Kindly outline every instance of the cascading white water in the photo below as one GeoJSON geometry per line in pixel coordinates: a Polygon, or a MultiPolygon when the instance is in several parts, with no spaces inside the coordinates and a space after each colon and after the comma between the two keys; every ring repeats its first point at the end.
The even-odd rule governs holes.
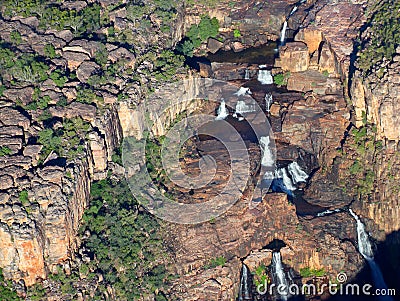
{"type": "Polygon", "coordinates": [[[288,290],[289,284],[285,274],[284,269],[282,263],[281,256],[280,252],[273,252],[272,261],[272,270],[274,274],[276,288],[277,287],[281,286],[283,288],[278,290],[281,292],[285,292],[285,294],[278,295],[278,299],[283,300],[287,300],[289,296],[288,294],[288,290]]]}
{"type": "Polygon", "coordinates": [[[268,136],[262,136],[264,137],[260,137],[260,144],[262,152],[262,156],[261,165],[265,166],[266,167],[273,167],[275,163],[274,156],[274,155],[271,149],[270,148],[270,137],[268,136]]]}
{"type": "Polygon", "coordinates": [[[365,259],[369,260],[373,260],[374,256],[374,255],[369,237],[364,225],[357,215],[351,210],[353,209],[349,209],[350,214],[351,214],[356,221],[357,225],[357,229],[358,247],[360,253],[365,259]]]}
{"type": "Polygon", "coordinates": [[[273,84],[273,78],[271,74],[270,70],[259,70],[258,72],[258,76],[257,78],[260,83],[264,85],[271,84],[273,84]]]}
{"type": "Polygon", "coordinates": [[[343,211],[340,209],[336,209],[332,210],[328,209],[324,211],[317,214],[317,217],[322,217],[326,215],[332,214],[333,213],[337,213],[343,211]]]}
{"type": "Polygon", "coordinates": [[[289,17],[293,15],[298,9],[298,7],[296,4],[291,11],[289,15],[289,17]]]}
{"type": "Polygon", "coordinates": [[[286,37],[286,33],[288,22],[287,24],[287,20],[285,20],[285,21],[282,28],[280,36],[280,44],[283,45],[284,45],[286,37]]]}
{"type": "Polygon", "coordinates": [[[266,111],[269,112],[270,112],[270,108],[273,101],[273,97],[272,96],[270,93],[267,93],[265,96],[266,111]]]}
{"type": "MultiPolygon", "coordinates": [[[[385,282],[381,271],[374,259],[374,254],[369,236],[365,229],[365,226],[357,215],[353,211],[352,209],[348,209],[350,213],[356,221],[357,225],[357,231],[358,249],[361,255],[365,258],[369,265],[371,269],[373,282],[376,287],[382,289],[387,289],[387,286],[385,282]]],[[[379,296],[378,299],[388,301],[393,300],[391,296],[379,296]]]]}
{"type": "Polygon", "coordinates": [[[251,95],[252,93],[250,89],[251,88],[241,87],[240,87],[238,91],[234,93],[234,95],[241,96],[243,96],[247,94],[247,95],[251,95]]]}
{"type": "Polygon", "coordinates": [[[275,178],[279,179],[280,177],[283,181],[283,183],[288,190],[292,191],[296,190],[296,188],[293,183],[286,170],[286,168],[280,168],[276,170],[275,174],[275,178]]]}
{"type": "Polygon", "coordinates": [[[304,171],[302,169],[296,161],[294,161],[288,165],[288,170],[291,176],[294,183],[296,184],[302,182],[306,182],[309,177],[307,173],[304,171]]]}
{"type": "Polygon", "coordinates": [[[238,300],[241,301],[247,300],[251,300],[251,285],[249,285],[248,280],[249,276],[249,272],[248,268],[244,263],[242,266],[242,273],[240,283],[240,288],[238,300]]]}
{"type": "Polygon", "coordinates": [[[241,114],[253,112],[256,110],[255,105],[256,104],[246,104],[246,102],[241,100],[238,100],[236,104],[235,111],[236,113],[241,114]]]}
{"type": "Polygon", "coordinates": [[[245,71],[245,75],[244,79],[247,80],[251,79],[250,78],[249,71],[247,68],[245,71]]]}
{"type": "Polygon", "coordinates": [[[221,102],[220,107],[219,107],[217,112],[218,114],[216,118],[214,119],[217,120],[224,120],[229,114],[229,113],[226,107],[225,101],[222,98],[221,102]]]}

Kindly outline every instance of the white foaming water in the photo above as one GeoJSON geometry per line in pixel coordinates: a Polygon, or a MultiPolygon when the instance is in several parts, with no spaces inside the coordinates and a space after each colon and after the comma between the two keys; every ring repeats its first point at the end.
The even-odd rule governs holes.
{"type": "Polygon", "coordinates": [[[356,221],[357,223],[357,228],[358,248],[360,253],[365,259],[369,260],[373,260],[374,256],[374,255],[369,237],[364,225],[357,215],[351,210],[353,209],[349,209],[350,214],[351,214],[356,221]]]}
{"type": "Polygon", "coordinates": [[[270,108],[273,101],[273,97],[272,96],[270,93],[267,93],[265,96],[266,111],[269,112],[270,112],[270,108]]]}
{"type": "Polygon", "coordinates": [[[298,8],[297,4],[296,6],[294,6],[289,15],[289,17],[293,15],[298,9],[298,8]]]}
{"type": "Polygon", "coordinates": [[[247,267],[244,263],[242,266],[242,274],[240,282],[240,287],[239,296],[238,300],[241,301],[247,300],[251,300],[251,288],[248,282],[249,272],[247,267]]]}
{"type": "Polygon", "coordinates": [[[273,84],[273,78],[270,71],[268,70],[259,70],[258,72],[258,76],[257,78],[260,83],[264,85],[269,84],[273,84]]]}
{"type": "Polygon", "coordinates": [[[250,79],[249,71],[247,68],[245,71],[245,78],[243,79],[248,80],[250,79]]]}
{"type": "Polygon", "coordinates": [[[242,87],[240,87],[238,91],[234,93],[234,95],[241,96],[247,95],[246,94],[250,95],[253,93],[250,90],[250,88],[242,87]]]}
{"type": "Polygon", "coordinates": [[[288,170],[295,184],[302,182],[306,182],[306,181],[308,178],[309,177],[307,173],[302,170],[298,163],[294,161],[288,165],[288,170]]]}
{"type": "Polygon", "coordinates": [[[279,168],[281,169],[277,169],[275,173],[275,178],[282,178],[283,182],[283,183],[287,189],[292,191],[296,190],[296,188],[293,183],[286,170],[286,168],[279,168]]]}
{"type": "Polygon", "coordinates": [[[285,20],[285,21],[282,28],[280,38],[280,44],[283,45],[284,45],[286,37],[287,24],[287,20],[285,20]]]}
{"type": "Polygon", "coordinates": [[[248,113],[253,112],[257,109],[255,109],[255,104],[246,104],[246,102],[241,100],[240,100],[238,101],[237,101],[235,109],[236,113],[235,111],[236,115],[238,113],[243,115],[244,113],[248,113]]]}
{"type": "Polygon", "coordinates": [[[222,100],[219,108],[218,109],[217,114],[218,112],[217,118],[216,116],[215,120],[224,120],[229,114],[228,109],[227,111],[226,105],[224,100],[222,100]]]}
{"type": "Polygon", "coordinates": [[[328,209],[324,211],[317,214],[317,217],[322,217],[329,214],[336,213],[337,213],[341,211],[340,209],[336,209],[332,210],[328,209]]]}
{"type": "Polygon", "coordinates": [[[271,149],[270,148],[270,137],[268,136],[264,136],[260,138],[260,144],[262,152],[262,156],[261,165],[268,167],[273,167],[275,162],[273,153],[271,149]]]}
{"type": "MultiPolygon", "coordinates": [[[[369,236],[365,229],[365,226],[357,215],[350,208],[349,211],[350,213],[356,221],[357,225],[357,231],[358,249],[361,255],[365,258],[369,265],[371,269],[373,281],[375,285],[375,287],[386,290],[387,286],[385,282],[381,271],[374,259],[374,253],[372,249],[371,241],[369,240],[369,236]]],[[[389,296],[379,296],[378,299],[381,300],[390,301],[394,299],[389,296]]]]}
{"type": "Polygon", "coordinates": [[[280,252],[273,252],[272,263],[272,270],[274,274],[276,279],[276,284],[275,282],[276,287],[282,286],[280,287],[285,288],[283,291],[286,293],[282,294],[281,294],[277,297],[281,300],[287,300],[288,298],[288,287],[289,287],[283,267],[281,259],[281,255],[280,252]]]}

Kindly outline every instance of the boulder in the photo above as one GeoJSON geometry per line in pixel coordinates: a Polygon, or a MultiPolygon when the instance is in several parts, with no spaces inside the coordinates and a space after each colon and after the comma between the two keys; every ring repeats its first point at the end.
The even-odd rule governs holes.
{"type": "Polygon", "coordinates": [[[323,41],[323,35],[321,31],[316,29],[314,29],[305,28],[299,30],[295,37],[295,41],[298,41],[303,42],[307,45],[309,53],[310,54],[311,54],[318,50],[321,42],[323,41]]]}
{"type": "Polygon", "coordinates": [[[94,62],[90,61],[86,61],[79,65],[79,66],[76,73],[79,80],[84,83],[88,83],[87,82],[91,75],[95,73],[96,71],[100,69],[100,68],[101,67],[94,62]]]}
{"type": "Polygon", "coordinates": [[[223,42],[216,40],[218,39],[213,38],[209,38],[207,44],[208,51],[212,53],[215,53],[222,48],[223,44],[223,42]]]}
{"type": "Polygon", "coordinates": [[[275,65],[276,67],[280,67],[283,71],[296,72],[306,71],[309,66],[310,60],[308,48],[306,44],[302,42],[291,42],[279,48],[279,59],[276,60],[275,65]]]}

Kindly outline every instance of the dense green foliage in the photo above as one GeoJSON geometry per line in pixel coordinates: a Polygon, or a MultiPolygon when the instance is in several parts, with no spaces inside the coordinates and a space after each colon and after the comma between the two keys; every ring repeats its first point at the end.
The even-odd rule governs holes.
{"type": "Polygon", "coordinates": [[[55,130],[51,128],[46,128],[39,132],[38,138],[38,142],[43,145],[42,154],[42,159],[46,158],[50,153],[52,151],[56,152],[59,156],[72,159],[84,154],[86,133],[91,129],[90,124],[79,118],[64,119],[62,127],[55,130]]]}
{"type": "Polygon", "coordinates": [[[4,146],[0,147],[0,156],[5,156],[11,154],[12,151],[11,150],[8,146],[4,146]]]}
{"type": "Polygon", "coordinates": [[[5,281],[5,279],[4,279],[2,270],[0,267],[0,300],[13,301],[22,300],[22,299],[18,297],[17,293],[12,289],[12,286],[11,281],[5,281]]]}
{"type": "Polygon", "coordinates": [[[87,34],[100,28],[101,23],[100,14],[100,4],[89,4],[79,11],[75,9],[70,9],[62,6],[60,1],[38,0],[25,0],[23,1],[2,1],[2,5],[5,5],[5,16],[10,17],[20,15],[24,17],[35,16],[39,19],[40,26],[42,29],[46,29],[50,28],[58,30],[69,29],[77,35],[87,34]]]}
{"type": "Polygon", "coordinates": [[[215,268],[219,266],[224,266],[226,262],[227,261],[225,257],[221,256],[215,258],[210,260],[209,264],[205,265],[205,269],[215,268]]]}
{"type": "Polygon", "coordinates": [[[193,50],[201,45],[201,43],[205,41],[211,37],[215,38],[218,34],[219,30],[219,22],[215,17],[211,19],[208,15],[203,15],[198,25],[194,24],[191,26],[186,35],[186,38],[177,46],[177,50],[187,56],[193,56],[193,50]]]}
{"type": "MultiPolygon", "coordinates": [[[[22,82],[30,84],[36,84],[45,80],[48,78],[48,71],[49,67],[36,55],[26,53],[18,55],[7,45],[0,41],[0,73],[3,75],[7,74],[12,76],[14,80],[18,82],[22,82]]],[[[16,84],[18,83],[12,82],[10,84],[16,84]]]]}
{"type": "Polygon", "coordinates": [[[136,300],[141,296],[152,295],[163,286],[168,277],[164,264],[164,251],[159,223],[155,218],[140,208],[132,196],[125,181],[107,179],[93,183],[91,191],[91,200],[89,209],[85,213],[81,233],[90,231],[90,237],[84,241],[85,246],[91,250],[95,257],[95,266],[91,265],[89,269],[83,268],[86,272],[96,269],[104,275],[105,282],[113,287],[119,300],[136,300]]]}
{"type": "Polygon", "coordinates": [[[367,25],[368,33],[366,37],[362,37],[362,41],[360,42],[359,51],[358,67],[366,74],[372,72],[374,67],[384,61],[384,59],[391,61],[396,52],[396,48],[400,45],[400,25],[399,21],[400,17],[400,2],[397,0],[382,0],[376,1],[370,10],[367,25]]]}
{"type": "Polygon", "coordinates": [[[286,85],[287,85],[288,78],[290,77],[290,72],[285,72],[287,73],[281,73],[274,75],[273,80],[275,84],[279,86],[286,85]]]}

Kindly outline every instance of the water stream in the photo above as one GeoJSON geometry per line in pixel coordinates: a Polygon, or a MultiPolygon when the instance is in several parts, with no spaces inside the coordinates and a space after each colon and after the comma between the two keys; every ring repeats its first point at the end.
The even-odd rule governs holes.
{"type": "MultiPolygon", "coordinates": [[[[369,236],[365,228],[365,226],[358,216],[354,213],[352,209],[349,209],[349,211],[352,216],[356,221],[357,225],[357,233],[358,249],[360,253],[365,259],[368,263],[371,270],[372,278],[375,288],[383,289],[387,289],[387,286],[385,282],[380,268],[374,259],[374,254],[372,244],[370,240],[369,236]]],[[[378,300],[394,300],[389,296],[378,296],[378,300]]]]}
{"type": "Polygon", "coordinates": [[[240,288],[239,292],[238,301],[252,300],[252,287],[251,278],[248,277],[252,277],[247,266],[243,263],[242,267],[240,283],[240,288]]]}
{"type": "Polygon", "coordinates": [[[279,292],[283,292],[283,294],[281,294],[277,293],[277,300],[287,300],[290,296],[288,290],[289,286],[289,282],[286,276],[283,266],[280,252],[273,252],[272,261],[272,270],[274,283],[279,292]]]}

